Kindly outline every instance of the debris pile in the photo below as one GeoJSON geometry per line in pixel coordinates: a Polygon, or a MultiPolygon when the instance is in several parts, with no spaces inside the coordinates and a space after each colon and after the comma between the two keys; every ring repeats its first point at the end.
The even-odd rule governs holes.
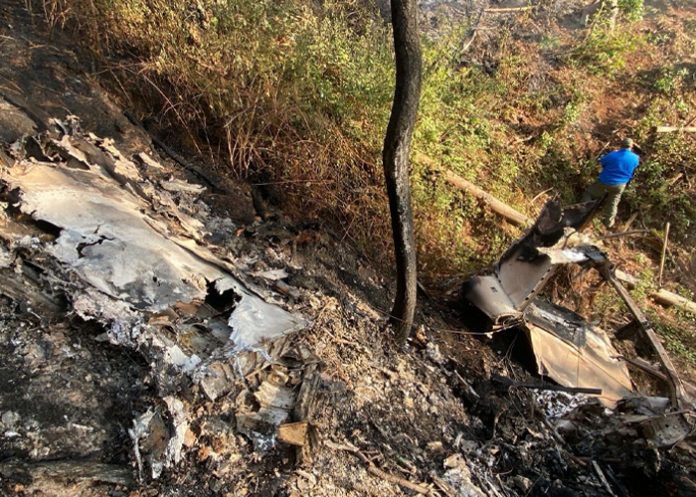
{"type": "MultiPolygon", "coordinates": [[[[48,132],[13,143],[2,172],[6,210],[2,225],[2,271],[19,272],[42,265],[35,279],[36,292],[21,290],[2,292],[13,297],[27,296],[40,319],[50,319],[51,312],[73,314],[86,322],[95,322],[106,330],[99,339],[140,352],[149,366],[159,400],[134,419],[129,434],[140,480],[146,472],[153,478],[181,462],[184,449],[192,446],[196,436],[191,423],[198,418],[191,408],[202,399],[212,402],[233,392],[238,400],[228,411],[236,416],[238,431],[248,436],[258,450],[271,449],[279,438],[301,447],[307,437],[307,425],[300,429],[287,423],[304,423],[311,400],[304,385],[318,361],[292,338],[309,324],[299,313],[285,310],[278,295],[242,279],[229,254],[218,257],[213,246],[205,240],[205,225],[191,214],[202,207],[194,201],[204,188],[175,178],[148,179],[148,173],[162,168],[143,152],[138,163],[126,158],[111,141],[80,130],[78,119],[72,117],[64,121],[54,120],[48,132]]],[[[11,412],[4,414],[3,423],[12,428],[11,412]]]]}
{"type": "Polygon", "coordinates": [[[654,429],[650,439],[659,447],[672,445],[690,434],[696,406],[695,399],[687,393],[668,356],[644,315],[621,284],[613,275],[614,268],[603,252],[579,232],[591,219],[599,204],[592,202],[562,209],[559,202],[554,200],[546,204],[536,222],[521,239],[508,249],[495,266],[493,274],[473,277],[464,284],[463,294],[469,309],[484,314],[491,332],[520,327],[525,331],[536,359],[538,373],[549,378],[575,392],[596,394],[605,406],[613,408],[620,401],[629,400],[622,406],[634,405],[639,419],[654,429]],[[571,264],[596,269],[616,290],[633,316],[631,325],[642,331],[641,337],[648,343],[653,357],[659,361],[659,367],[652,366],[646,358],[622,357],[612,343],[607,332],[591,324],[575,312],[549,301],[541,294],[549,280],[560,267],[571,264]],[[662,382],[662,392],[667,392],[670,398],[650,400],[634,391],[627,365],[636,365],[662,382]]]}

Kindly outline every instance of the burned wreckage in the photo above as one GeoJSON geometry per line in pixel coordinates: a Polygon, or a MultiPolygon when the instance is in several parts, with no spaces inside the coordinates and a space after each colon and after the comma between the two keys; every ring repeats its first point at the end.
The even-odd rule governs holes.
{"type": "MultiPolygon", "coordinates": [[[[170,171],[143,151],[130,159],[109,140],[82,131],[76,117],[52,121],[48,131],[15,142],[7,155],[0,147],[0,168],[4,208],[0,217],[0,294],[24,305],[39,327],[72,319],[107,330],[93,340],[136,351],[145,358],[157,400],[136,415],[127,431],[139,479],[159,478],[163,471],[182,462],[182,453],[201,437],[219,437],[228,432],[205,421],[194,405],[232,397],[236,427],[262,451],[281,441],[301,449],[310,436],[306,421],[310,400],[308,392],[316,380],[316,357],[295,338],[310,322],[282,302],[277,293],[244,277],[247,261],[235,260],[205,238],[210,229],[201,220],[210,219],[206,206],[197,200],[205,188],[171,176],[170,171]]],[[[43,431],[66,430],[60,426],[24,432],[18,427],[5,442],[6,453],[37,453],[45,448],[43,431]]],[[[215,471],[222,474],[234,467],[233,446],[227,451],[205,453],[205,459],[215,461],[215,471]]],[[[105,442],[83,426],[85,434],[69,434],[74,445],[84,438],[85,453],[92,454],[105,442]]],[[[0,464],[0,471],[15,471],[0,464]]]]}
{"type": "Polygon", "coordinates": [[[688,436],[693,429],[694,399],[686,390],[671,361],[644,314],[615,275],[615,268],[606,255],[582,231],[590,222],[599,204],[592,202],[562,208],[559,201],[551,200],[545,205],[533,226],[503,254],[491,273],[472,277],[463,285],[464,312],[481,317],[490,333],[513,328],[521,329],[527,337],[534,354],[538,373],[573,391],[597,395],[601,403],[612,408],[622,403],[633,402],[645,406],[635,418],[658,446],[669,446],[688,436]],[[646,345],[652,357],[659,361],[657,366],[642,357],[624,357],[615,348],[607,332],[571,310],[552,302],[541,294],[560,267],[574,265],[597,271],[604,280],[614,288],[632,315],[631,322],[616,332],[617,337],[631,335],[646,345]],[[644,397],[635,392],[628,365],[635,367],[654,377],[663,387],[659,393],[665,392],[666,396],[644,397]]]}

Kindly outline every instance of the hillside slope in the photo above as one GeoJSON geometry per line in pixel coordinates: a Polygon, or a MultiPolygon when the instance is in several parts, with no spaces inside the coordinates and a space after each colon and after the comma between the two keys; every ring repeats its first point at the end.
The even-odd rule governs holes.
{"type": "Polygon", "coordinates": [[[195,150],[199,140],[184,141],[172,128],[149,122],[145,129],[123,115],[125,96],[102,88],[71,33],[44,34],[41,22],[26,11],[24,2],[11,0],[0,5],[0,52],[6,62],[0,70],[2,213],[0,217],[0,352],[2,356],[0,483],[3,495],[146,496],[250,496],[481,495],[689,495],[695,485],[693,440],[657,450],[641,432],[588,397],[534,391],[500,381],[540,382],[523,367],[517,351],[503,336],[492,348],[480,331],[467,329],[441,299],[423,298],[418,329],[407,350],[395,350],[387,325],[391,286],[381,267],[347,242],[347,233],[269,205],[245,184],[232,179],[195,150]],[[239,332],[267,325],[293,316],[288,334],[254,344],[239,332]],[[168,131],[176,153],[151,136],[168,131]],[[288,432],[276,434],[275,417],[288,432]]]}

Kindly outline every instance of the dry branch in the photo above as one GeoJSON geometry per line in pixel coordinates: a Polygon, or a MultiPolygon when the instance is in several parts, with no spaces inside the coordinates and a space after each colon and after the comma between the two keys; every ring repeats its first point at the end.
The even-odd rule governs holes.
{"type": "Polygon", "coordinates": [[[532,5],[527,6],[516,7],[498,8],[489,8],[485,9],[485,12],[494,14],[501,13],[510,13],[527,11],[531,10],[536,7],[532,5]]]}
{"type": "Polygon", "coordinates": [[[186,160],[179,154],[154,135],[147,130],[138,119],[138,118],[126,109],[123,114],[132,124],[142,129],[150,136],[152,143],[160,149],[173,160],[182,167],[192,173],[207,184],[211,188],[215,191],[220,191],[227,194],[220,181],[212,178],[198,167],[186,160]]]}
{"type": "Polygon", "coordinates": [[[665,229],[662,249],[659,269],[658,282],[658,288],[662,288],[663,276],[667,250],[668,242],[669,238],[670,224],[668,221],[665,226],[665,229]]]}
{"type": "Polygon", "coordinates": [[[681,132],[679,131],[688,132],[692,132],[690,133],[696,132],[696,126],[677,127],[675,126],[658,126],[655,128],[655,132],[658,133],[681,132]]]}
{"type": "Polygon", "coordinates": [[[335,450],[339,450],[349,452],[359,458],[366,466],[367,471],[371,474],[385,481],[393,483],[422,495],[433,495],[432,490],[424,485],[415,483],[405,479],[385,472],[375,466],[373,462],[368,459],[357,447],[345,444],[337,444],[327,440],[326,445],[335,450]]]}

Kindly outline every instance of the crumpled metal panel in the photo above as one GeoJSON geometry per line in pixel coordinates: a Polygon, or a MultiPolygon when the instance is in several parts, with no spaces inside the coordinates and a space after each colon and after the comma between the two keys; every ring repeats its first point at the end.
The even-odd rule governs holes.
{"type": "Polygon", "coordinates": [[[562,210],[559,201],[552,201],[546,204],[535,223],[524,236],[509,248],[495,266],[493,274],[473,277],[464,284],[463,293],[466,299],[484,313],[492,323],[493,330],[519,326],[527,333],[535,355],[539,374],[547,376],[563,386],[601,389],[600,401],[611,407],[620,399],[632,394],[632,384],[625,362],[618,360],[619,353],[613,346],[605,331],[593,326],[577,314],[567,309],[541,300],[538,296],[557,268],[565,264],[606,262],[605,255],[592,245],[584,244],[577,232],[589,222],[597,207],[596,203],[579,204],[562,210]]]}
{"type": "Polygon", "coordinates": [[[632,394],[632,384],[626,364],[618,358],[619,354],[612,344],[606,332],[584,320],[581,316],[569,310],[545,301],[537,300],[527,308],[525,315],[525,328],[535,355],[539,374],[551,377],[560,385],[571,387],[601,388],[602,394],[598,397],[606,406],[613,406],[619,400],[632,394]]]}
{"type": "Polygon", "coordinates": [[[57,259],[73,268],[88,284],[117,301],[124,301],[136,309],[154,312],[169,308],[177,303],[205,299],[208,292],[208,282],[215,282],[220,292],[232,290],[241,297],[229,320],[235,342],[242,348],[253,347],[265,339],[271,339],[303,328],[307,325],[303,319],[265,301],[250,291],[225,269],[226,263],[192,240],[179,236],[160,218],[149,214],[150,206],[142,198],[103,173],[100,167],[86,165],[83,170],[52,164],[23,162],[10,169],[4,179],[13,188],[19,188],[21,195],[20,209],[35,219],[48,222],[60,228],[60,234],[49,250],[57,259]]]}
{"type": "Polygon", "coordinates": [[[554,200],[545,205],[535,223],[522,238],[512,245],[503,255],[495,267],[492,275],[474,277],[464,284],[464,297],[475,305],[494,321],[498,322],[501,315],[510,316],[520,313],[541,290],[553,273],[556,266],[571,261],[575,262],[587,258],[583,253],[568,246],[570,237],[587,223],[597,208],[595,203],[579,204],[562,210],[559,202],[554,200]]]}

